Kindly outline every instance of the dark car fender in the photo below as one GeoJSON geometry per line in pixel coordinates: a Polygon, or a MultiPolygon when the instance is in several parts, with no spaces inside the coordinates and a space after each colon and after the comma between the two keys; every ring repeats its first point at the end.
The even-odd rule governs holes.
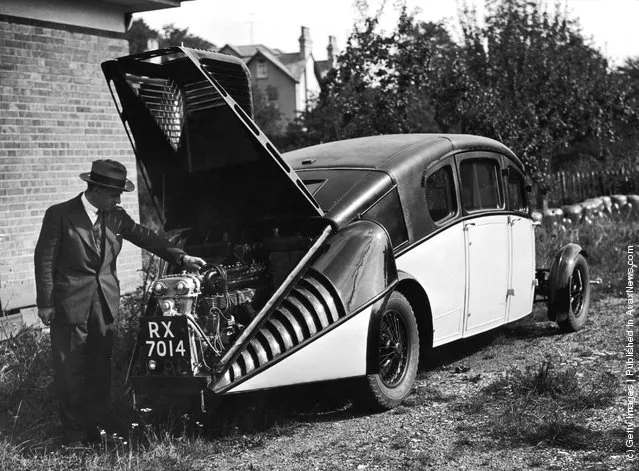
{"type": "Polygon", "coordinates": [[[341,299],[347,314],[360,310],[362,306],[373,303],[368,330],[367,359],[366,369],[368,374],[376,373],[378,368],[378,355],[377,340],[379,333],[381,314],[390,294],[400,281],[390,240],[385,229],[376,222],[365,220],[360,220],[350,225],[330,238],[328,249],[312,267],[330,279],[341,299]]]}
{"type": "Polygon", "coordinates": [[[385,229],[378,223],[367,220],[358,220],[332,236],[325,244],[324,253],[312,264],[311,268],[320,273],[329,280],[335,289],[341,301],[347,316],[374,302],[384,296],[393,285],[397,283],[398,276],[391,242],[385,229]]]}
{"type": "MultiPolygon", "coordinates": [[[[582,247],[577,244],[569,243],[562,247],[557,253],[554,258],[550,268],[548,283],[549,291],[548,301],[549,305],[553,305],[560,291],[564,290],[568,285],[570,277],[574,270],[577,255],[581,254],[587,258],[588,254],[584,251],[582,247]]],[[[550,320],[559,320],[552,317],[550,320]]]]}
{"type": "Polygon", "coordinates": [[[214,386],[214,392],[237,392],[307,382],[353,376],[365,373],[369,316],[371,312],[375,310],[397,283],[398,277],[391,242],[385,229],[378,223],[366,220],[358,220],[336,233],[331,234],[321,245],[301,277],[292,283],[283,298],[265,317],[263,322],[238,343],[238,354],[232,357],[214,386]],[[282,350],[273,337],[285,317],[289,326],[297,326],[296,339],[282,350]],[[343,356],[325,364],[343,363],[334,378],[323,365],[319,367],[316,363],[327,356],[327,346],[337,338],[340,345],[330,349],[330,354],[343,349],[343,356]],[[301,368],[291,357],[308,355],[309,351],[319,352],[306,361],[315,367],[301,368]],[[259,362],[248,367],[247,348],[257,355],[259,362]],[[358,320],[362,325],[356,331],[348,331],[358,320]],[[357,339],[340,337],[345,332],[351,332],[357,339]],[[360,346],[357,352],[352,350],[351,340],[360,346]],[[243,365],[238,356],[245,356],[243,365]]]}

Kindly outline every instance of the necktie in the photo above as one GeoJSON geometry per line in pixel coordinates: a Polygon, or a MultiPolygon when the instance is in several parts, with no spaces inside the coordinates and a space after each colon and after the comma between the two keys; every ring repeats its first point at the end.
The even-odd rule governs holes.
{"type": "Polygon", "coordinates": [[[97,218],[93,226],[92,230],[94,238],[95,243],[99,253],[101,254],[103,249],[103,211],[98,209],[97,214],[97,218]]]}

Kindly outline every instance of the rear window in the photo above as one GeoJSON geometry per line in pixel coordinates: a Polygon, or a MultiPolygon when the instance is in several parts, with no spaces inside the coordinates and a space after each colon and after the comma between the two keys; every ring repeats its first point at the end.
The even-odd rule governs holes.
{"type": "Polygon", "coordinates": [[[452,168],[448,165],[432,173],[426,180],[426,201],[429,213],[434,223],[441,222],[455,215],[457,211],[457,205],[452,168]]]}
{"type": "Polygon", "coordinates": [[[369,172],[358,170],[345,170],[341,169],[330,171],[307,171],[298,173],[304,184],[323,210],[328,211],[355,186],[365,178],[369,172]]]}
{"type": "Polygon", "coordinates": [[[389,234],[393,247],[396,247],[407,241],[407,231],[397,190],[395,189],[388,193],[362,215],[363,219],[375,221],[383,226],[389,234]]]}
{"type": "Polygon", "coordinates": [[[462,202],[464,209],[468,211],[472,211],[490,209],[498,209],[503,207],[499,183],[499,165],[497,161],[492,159],[466,159],[461,162],[460,171],[462,202]]]}
{"type": "Polygon", "coordinates": [[[507,190],[509,210],[527,212],[528,210],[526,187],[525,179],[521,173],[512,167],[508,168],[507,190]]]}

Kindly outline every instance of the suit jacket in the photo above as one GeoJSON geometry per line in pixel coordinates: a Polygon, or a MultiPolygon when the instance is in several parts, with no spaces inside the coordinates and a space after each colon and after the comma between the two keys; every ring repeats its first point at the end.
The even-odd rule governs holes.
{"type": "Polygon", "coordinates": [[[105,233],[105,243],[104,252],[101,258],[92,233],[92,224],[82,204],[81,194],[72,199],[48,208],[45,214],[41,231],[35,249],[35,273],[38,308],[55,307],[55,322],[74,324],[87,321],[92,300],[98,288],[102,290],[112,316],[116,316],[119,307],[120,287],[116,269],[116,260],[121,248],[123,238],[149,251],[174,264],[178,263],[179,258],[184,252],[152,231],[135,223],[122,207],[117,207],[104,213],[105,233]]]}

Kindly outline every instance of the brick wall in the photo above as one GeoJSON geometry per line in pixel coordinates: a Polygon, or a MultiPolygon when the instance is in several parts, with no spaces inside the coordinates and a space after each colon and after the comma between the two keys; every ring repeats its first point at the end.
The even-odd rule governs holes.
{"type": "MultiPolygon", "coordinates": [[[[128,44],[121,34],[12,17],[0,15],[0,304],[6,310],[35,304],[35,290],[33,270],[33,253],[44,212],[48,206],[69,199],[83,191],[86,186],[77,176],[82,172],[89,171],[93,159],[110,158],[119,160],[127,166],[132,181],[136,181],[134,157],[100,68],[101,61],[128,54],[128,44]]],[[[141,256],[138,248],[126,242],[119,259],[118,270],[124,292],[138,287],[141,256]]],[[[135,220],[139,220],[137,193],[123,195],[123,205],[135,220]]]]}

